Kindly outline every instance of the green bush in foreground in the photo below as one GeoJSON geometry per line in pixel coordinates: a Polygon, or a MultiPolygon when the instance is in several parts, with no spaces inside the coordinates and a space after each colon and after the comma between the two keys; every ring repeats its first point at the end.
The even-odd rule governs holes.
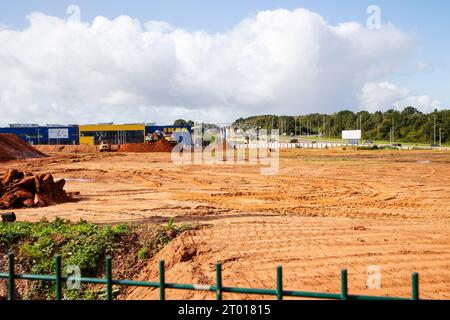
{"type": "MultiPolygon", "coordinates": [[[[123,248],[128,246],[133,236],[136,238],[139,227],[126,224],[100,226],[82,221],[74,224],[58,218],[52,222],[43,220],[38,223],[21,222],[9,223],[0,223],[0,246],[15,253],[20,264],[28,272],[34,274],[54,274],[55,265],[54,256],[59,253],[62,258],[63,276],[67,266],[78,266],[83,277],[101,277],[105,255],[112,255],[116,246],[123,248]]],[[[144,248],[138,251],[137,255],[139,260],[148,258],[150,254],[158,251],[179,234],[189,227],[185,226],[180,228],[175,225],[172,220],[165,226],[157,227],[152,248],[144,248]]],[[[81,290],[72,290],[64,289],[64,295],[66,299],[101,299],[104,294],[104,290],[94,291],[90,289],[88,285],[82,284],[81,290]]],[[[54,299],[54,283],[35,281],[33,284],[33,288],[29,298],[41,298],[54,299]]]]}

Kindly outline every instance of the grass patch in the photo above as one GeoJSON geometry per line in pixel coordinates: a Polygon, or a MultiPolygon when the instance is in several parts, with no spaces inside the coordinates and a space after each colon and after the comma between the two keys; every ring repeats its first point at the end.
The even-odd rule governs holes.
{"type": "Polygon", "coordinates": [[[185,224],[180,227],[175,224],[172,218],[170,218],[167,224],[156,230],[156,236],[145,241],[143,245],[139,250],[137,254],[139,260],[145,259],[157,253],[168,244],[175,238],[182,233],[193,228],[191,225],[185,224]]]}
{"type": "MultiPolygon", "coordinates": [[[[138,250],[134,251],[134,259],[145,260],[160,250],[181,233],[191,227],[187,225],[178,228],[171,219],[165,226],[134,226],[129,224],[109,225],[102,226],[81,221],[74,224],[58,218],[51,222],[43,220],[38,223],[21,222],[9,223],[0,223],[0,245],[3,249],[3,253],[10,251],[14,252],[17,258],[18,264],[25,273],[52,275],[55,267],[54,256],[59,253],[62,258],[62,264],[63,276],[69,266],[76,266],[80,270],[82,277],[104,277],[104,258],[108,255],[114,256],[115,251],[130,255],[132,246],[140,246],[140,235],[143,230],[147,230],[145,244],[138,250]]],[[[93,286],[82,284],[81,290],[69,290],[65,285],[63,291],[65,299],[100,299],[104,297],[104,288],[95,291],[93,286]]],[[[32,299],[54,299],[54,283],[48,282],[34,281],[25,298],[32,299]]],[[[5,262],[1,265],[6,266],[5,262]]]]}

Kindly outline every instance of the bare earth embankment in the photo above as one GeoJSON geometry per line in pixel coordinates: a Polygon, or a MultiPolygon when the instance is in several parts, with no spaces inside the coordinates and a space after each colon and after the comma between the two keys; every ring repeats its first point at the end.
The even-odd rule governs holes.
{"type": "MultiPolygon", "coordinates": [[[[339,272],[343,267],[349,269],[349,291],[355,294],[410,296],[410,278],[413,271],[420,272],[421,294],[423,298],[450,298],[450,153],[431,151],[353,151],[331,150],[294,150],[281,153],[279,175],[262,177],[259,166],[231,165],[176,166],[170,162],[170,154],[53,154],[51,158],[8,162],[0,164],[1,169],[12,167],[27,171],[50,173],[57,179],[65,179],[67,192],[81,191],[81,201],[43,208],[15,210],[18,220],[37,221],[44,217],[51,219],[57,216],[75,221],[82,218],[91,222],[106,223],[130,222],[141,223],[165,223],[169,217],[174,217],[176,223],[197,222],[208,224],[204,229],[186,232],[157,254],[140,275],[140,279],[157,280],[157,260],[166,259],[168,267],[166,278],[171,282],[213,284],[215,277],[214,267],[217,260],[223,262],[224,286],[237,286],[275,288],[275,267],[281,263],[284,268],[284,284],[287,289],[330,292],[340,292],[339,272]],[[366,290],[367,267],[378,265],[382,272],[382,290],[366,290]]],[[[167,298],[214,298],[211,294],[169,290],[167,298]]],[[[159,298],[157,290],[130,289],[127,297],[135,299],[159,298]]],[[[256,298],[252,296],[225,294],[225,298],[256,298]]]]}
{"type": "Polygon", "coordinates": [[[39,151],[34,148],[25,142],[15,135],[11,134],[0,134],[0,162],[21,159],[40,158],[44,158],[46,155],[39,151]]]}

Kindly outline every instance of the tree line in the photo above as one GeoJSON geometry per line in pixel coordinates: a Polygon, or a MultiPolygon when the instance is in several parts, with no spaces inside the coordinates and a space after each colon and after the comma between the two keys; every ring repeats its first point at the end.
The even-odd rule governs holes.
{"type": "Polygon", "coordinates": [[[324,114],[314,114],[295,116],[286,116],[264,115],[238,119],[233,123],[233,127],[246,129],[257,128],[270,130],[279,129],[281,134],[294,135],[307,135],[320,136],[328,138],[341,138],[342,130],[362,130],[363,140],[390,141],[417,143],[439,143],[440,139],[444,143],[450,142],[450,110],[437,110],[428,114],[423,113],[412,107],[407,107],[402,111],[390,109],[385,112],[378,111],[373,113],[362,111],[356,113],[348,110],[341,111],[330,115],[324,114]]]}
{"type": "MultiPolygon", "coordinates": [[[[235,128],[240,128],[245,130],[258,128],[267,130],[280,129],[280,134],[293,135],[309,135],[340,139],[342,130],[355,130],[362,129],[362,140],[407,142],[412,143],[439,143],[440,139],[444,143],[450,143],[450,110],[436,110],[430,114],[423,113],[413,107],[407,107],[402,111],[391,109],[384,112],[379,111],[372,113],[366,111],[354,112],[347,110],[341,111],[330,115],[318,113],[314,114],[294,116],[261,115],[238,119],[231,125],[235,128]]],[[[194,126],[194,122],[177,119],[173,125],[194,126]]],[[[212,123],[206,127],[216,127],[212,123]]]]}

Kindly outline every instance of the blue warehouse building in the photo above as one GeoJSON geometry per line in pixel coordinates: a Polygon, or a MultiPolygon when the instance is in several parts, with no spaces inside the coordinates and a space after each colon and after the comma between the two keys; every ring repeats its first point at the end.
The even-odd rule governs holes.
{"type": "Polygon", "coordinates": [[[12,124],[8,127],[0,128],[0,133],[15,134],[24,141],[32,145],[79,145],[79,127],[76,125],[63,126],[57,125],[52,125],[42,126],[31,124],[24,125],[20,124],[12,124]]]}

